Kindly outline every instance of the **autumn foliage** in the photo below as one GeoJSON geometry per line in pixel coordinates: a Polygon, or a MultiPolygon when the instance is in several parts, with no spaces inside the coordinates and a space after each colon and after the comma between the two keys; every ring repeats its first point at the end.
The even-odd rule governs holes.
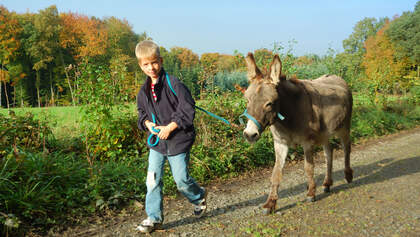
{"type": "Polygon", "coordinates": [[[373,36],[368,38],[365,43],[366,52],[364,56],[363,66],[365,67],[365,78],[369,83],[373,84],[376,91],[380,90],[388,92],[398,92],[402,89],[406,89],[409,85],[404,81],[404,77],[407,72],[406,69],[408,66],[408,58],[403,58],[397,59],[396,56],[397,49],[384,32],[389,28],[390,23],[388,20],[385,25],[373,36]]]}
{"type": "MultiPolygon", "coordinates": [[[[126,20],[113,17],[98,18],[72,12],[59,12],[54,5],[35,13],[17,14],[0,5],[0,107],[35,106],[78,105],[83,103],[80,94],[84,86],[82,77],[87,65],[93,65],[97,68],[106,68],[110,70],[113,97],[121,99],[120,103],[132,102],[139,88],[146,77],[139,68],[134,53],[135,46],[140,40],[151,39],[145,32],[138,34],[132,31],[132,27],[126,20]]],[[[356,90],[367,88],[372,94],[383,93],[400,93],[409,91],[414,86],[419,86],[420,76],[419,62],[420,48],[418,44],[420,24],[420,3],[417,3],[414,12],[406,12],[392,20],[386,19],[365,18],[356,24],[351,35],[343,41],[344,53],[339,53],[330,51],[324,56],[309,54],[297,57],[279,43],[275,43],[272,49],[266,48],[254,49],[254,55],[257,65],[263,70],[267,70],[275,53],[279,54],[282,60],[284,73],[290,76],[297,76],[301,78],[314,78],[327,73],[337,74],[345,79],[356,90]]],[[[236,50],[231,55],[214,52],[205,52],[200,55],[185,47],[174,47],[167,49],[161,44],[161,53],[166,71],[178,77],[189,87],[194,97],[204,98],[208,91],[215,92],[215,85],[237,83],[246,69],[244,55],[236,50]]]]}

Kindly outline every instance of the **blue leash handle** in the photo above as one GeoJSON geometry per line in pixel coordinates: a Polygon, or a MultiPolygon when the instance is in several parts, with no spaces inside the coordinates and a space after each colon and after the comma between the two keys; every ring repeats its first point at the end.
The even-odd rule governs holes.
{"type": "MultiPolygon", "coordinates": [[[[159,142],[159,140],[160,140],[158,136],[154,134],[150,134],[147,140],[147,143],[152,147],[156,146],[159,142]],[[152,140],[155,135],[155,142],[153,143],[150,141],[152,140]]],[[[161,132],[160,131],[160,129],[156,129],[155,127],[152,127],[152,130],[157,133],[161,132]]],[[[152,112],[152,119],[154,124],[156,124],[156,120],[154,115],[152,112]]]]}

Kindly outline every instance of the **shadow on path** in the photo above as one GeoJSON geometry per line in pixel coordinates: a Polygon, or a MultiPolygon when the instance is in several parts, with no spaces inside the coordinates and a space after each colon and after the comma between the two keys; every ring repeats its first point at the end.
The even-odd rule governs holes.
{"type": "MultiPolygon", "coordinates": [[[[394,158],[386,158],[382,160],[365,165],[363,165],[352,167],[354,171],[354,178],[353,183],[349,184],[345,183],[337,186],[332,186],[330,193],[324,193],[317,195],[316,200],[320,200],[327,197],[332,193],[337,193],[345,190],[364,185],[381,182],[395,178],[404,176],[420,172],[420,157],[405,158],[407,159],[397,160],[394,158]]],[[[263,195],[257,198],[236,203],[222,207],[217,208],[207,212],[205,216],[200,219],[189,217],[163,224],[163,229],[171,229],[182,225],[191,224],[229,212],[233,212],[237,209],[260,205],[266,201],[268,195],[263,195]]],[[[297,194],[306,193],[306,182],[296,185],[296,186],[281,190],[279,193],[279,197],[299,195],[297,194]]],[[[298,204],[296,203],[292,203],[276,210],[276,212],[281,212],[292,208],[298,204]]],[[[345,171],[342,170],[333,172],[333,177],[339,177],[344,179],[343,172],[345,171]]],[[[324,175],[317,175],[315,179],[318,184],[323,182],[324,175]]],[[[285,182],[287,182],[287,176],[285,176],[285,182]]]]}

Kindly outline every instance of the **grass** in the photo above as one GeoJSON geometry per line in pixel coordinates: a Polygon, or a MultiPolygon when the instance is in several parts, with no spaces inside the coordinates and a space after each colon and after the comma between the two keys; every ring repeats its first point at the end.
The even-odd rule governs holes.
{"type": "MultiPolygon", "coordinates": [[[[53,107],[31,108],[14,108],[10,110],[14,111],[18,115],[22,115],[28,112],[34,114],[34,117],[41,120],[47,120],[49,123],[54,135],[59,139],[63,139],[67,137],[76,137],[80,132],[81,115],[80,111],[80,107],[69,106],[67,107],[53,107]]],[[[0,113],[5,115],[9,114],[7,109],[0,109],[0,113]]]]}
{"type": "Polygon", "coordinates": [[[139,194],[145,193],[144,160],[139,159],[110,163],[97,163],[90,167],[86,161],[72,154],[65,154],[58,152],[49,154],[21,152],[19,159],[0,159],[0,208],[1,212],[17,214],[24,227],[39,228],[44,229],[67,221],[70,216],[76,217],[87,213],[114,207],[130,200],[145,198],[139,194]]]}
{"type": "MultiPolygon", "coordinates": [[[[66,106],[68,107],[56,106],[58,107],[24,108],[12,108],[11,110],[15,112],[18,115],[22,115],[28,112],[32,113],[36,119],[47,120],[49,123],[53,133],[58,140],[65,139],[65,140],[78,137],[82,133],[81,129],[82,117],[81,106],[66,106]]],[[[7,115],[9,111],[6,109],[0,109],[0,114],[7,115]]],[[[129,108],[135,114],[135,105],[130,103],[129,108]]]]}

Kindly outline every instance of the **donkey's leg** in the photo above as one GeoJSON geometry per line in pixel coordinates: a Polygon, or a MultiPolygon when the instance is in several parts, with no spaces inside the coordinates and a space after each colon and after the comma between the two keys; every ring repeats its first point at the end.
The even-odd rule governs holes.
{"type": "Polygon", "coordinates": [[[353,179],[353,171],[350,166],[350,158],[351,148],[350,131],[347,131],[343,133],[341,137],[340,137],[344,152],[345,158],[345,162],[344,160],[345,165],[344,174],[345,172],[345,177],[348,183],[351,183],[353,179]]]}
{"type": "Polygon", "coordinates": [[[323,182],[323,186],[324,192],[330,192],[330,186],[334,185],[333,184],[332,175],[333,157],[333,150],[330,143],[327,141],[326,141],[323,146],[327,168],[325,177],[323,182]]]}
{"type": "Polygon", "coordinates": [[[304,146],[305,161],[304,166],[305,173],[307,177],[308,187],[307,197],[307,201],[311,202],[315,201],[316,185],[314,179],[314,170],[313,151],[313,146],[311,145],[307,145],[309,146],[304,146]]]}
{"type": "Polygon", "coordinates": [[[276,160],[273,170],[271,180],[271,188],[270,193],[263,207],[265,209],[264,212],[269,213],[274,212],[276,204],[278,197],[278,188],[282,179],[282,170],[284,166],[286,157],[288,152],[288,146],[286,145],[286,141],[282,140],[277,132],[271,129],[273,136],[275,152],[276,160]]]}

